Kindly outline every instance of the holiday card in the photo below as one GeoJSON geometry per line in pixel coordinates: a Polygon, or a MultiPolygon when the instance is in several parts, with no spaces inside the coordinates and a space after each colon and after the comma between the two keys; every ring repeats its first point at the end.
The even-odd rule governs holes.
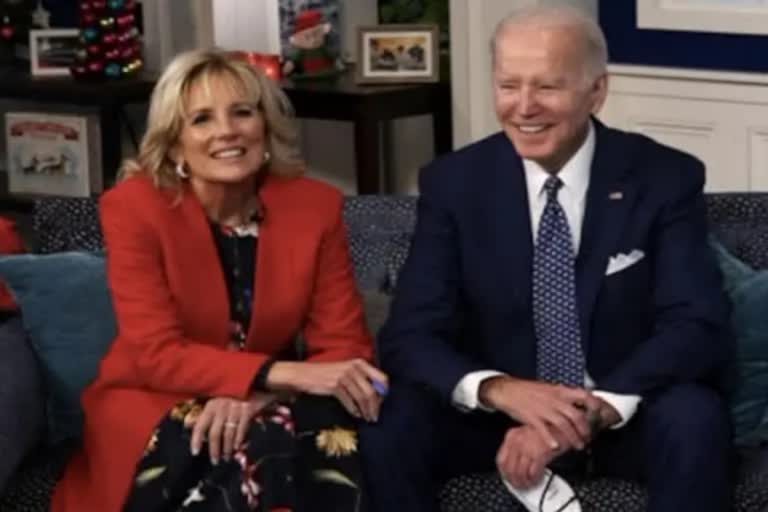
{"type": "Polygon", "coordinates": [[[7,164],[9,192],[86,197],[102,190],[100,136],[97,119],[88,116],[17,112],[7,112],[5,116],[7,164]]]}

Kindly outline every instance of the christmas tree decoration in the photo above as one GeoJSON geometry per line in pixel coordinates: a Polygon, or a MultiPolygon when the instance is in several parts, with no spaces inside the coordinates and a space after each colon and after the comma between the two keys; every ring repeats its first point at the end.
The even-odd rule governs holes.
{"type": "Polygon", "coordinates": [[[35,9],[31,14],[32,24],[38,28],[42,29],[46,29],[50,28],[50,12],[43,8],[41,0],[38,0],[37,5],[35,9]]]}
{"type": "Polygon", "coordinates": [[[80,0],[78,5],[82,48],[75,63],[70,70],[76,78],[93,80],[106,79],[119,79],[133,74],[143,67],[140,37],[134,12],[137,7],[135,0],[80,0]]]}
{"type": "Polygon", "coordinates": [[[288,39],[290,45],[286,53],[286,60],[282,71],[294,79],[335,77],[344,67],[340,60],[338,52],[329,42],[329,35],[332,29],[332,24],[324,19],[323,14],[319,9],[306,9],[297,12],[293,20],[293,33],[288,39]]]}

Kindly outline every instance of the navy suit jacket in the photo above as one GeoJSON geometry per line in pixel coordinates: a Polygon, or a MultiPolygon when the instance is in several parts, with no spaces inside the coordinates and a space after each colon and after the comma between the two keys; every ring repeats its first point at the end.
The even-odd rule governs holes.
{"type": "MultiPolygon", "coordinates": [[[[677,383],[704,380],[716,374],[730,353],[726,332],[728,306],[723,296],[719,271],[707,243],[705,207],[703,197],[704,167],[696,158],[640,135],[609,129],[596,122],[596,141],[576,269],[577,300],[588,372],[601,390],[646,395],[677,383]],[[610,256],[638,249],[646,254],[639,262],[615,274],[605,275],[610,256]]],[[[459,380],[472,370],[493,369],[523,378],[536,377],[536,343],[532,318],[532,264],[533,240],[524,172],[521,160],[508,138],[501,132],[437,160],[421,172],[418,217],[409,255],[400,275],[390,316],[379,338],[381,364],[392,377],[426,385],[448,401],[459,380]]]]}

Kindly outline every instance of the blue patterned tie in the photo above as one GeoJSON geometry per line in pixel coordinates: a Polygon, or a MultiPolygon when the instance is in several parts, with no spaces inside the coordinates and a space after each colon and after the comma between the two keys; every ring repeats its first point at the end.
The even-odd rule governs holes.
{"type": "Polygon", "coordinates": [[[547,196],[547,203],[541,216],[533,259],[533,310],[534,326],[537,339],[537,374],[539,379],[572,386],[584,386],[585,368],[576,300],[575,277],[575,258],[570,230],[564,211],[556,198],[562,182],[558,177],[550,176],[543,185],[547,196]]]}

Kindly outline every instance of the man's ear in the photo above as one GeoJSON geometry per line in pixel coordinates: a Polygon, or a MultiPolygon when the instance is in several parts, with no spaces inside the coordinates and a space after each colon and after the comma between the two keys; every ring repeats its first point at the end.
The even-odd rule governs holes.
{"type": "Polygon", "coordinates": [[[608,90],[608,78],[607,73],[604,73],[596,78],[592,84],[590,93],[591,101],[591,106],[590,110],[592,114],[597,114],[602,107],[606,99],[608,90]]]}

